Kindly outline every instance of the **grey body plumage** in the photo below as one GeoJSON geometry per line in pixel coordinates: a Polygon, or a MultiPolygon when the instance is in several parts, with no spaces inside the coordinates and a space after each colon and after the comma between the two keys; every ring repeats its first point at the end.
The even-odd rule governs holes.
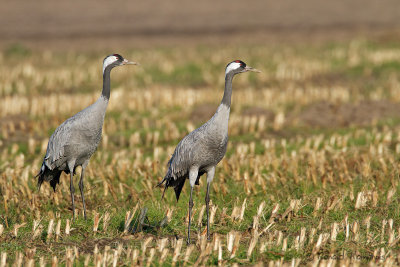
{"type": "Polygon", "coordinates": [[[69,164],[73,164],[75,170],[76,166],[81,166],[87,162],[96,150],[101,138],[102,129],[108,100],[101,96],[95,103],[76,114],[65,121],[57,128],[50,138],[45,156],[42,164],[41,171],[45,175],[39,175],[38,184],[38,190],[44,180],[50,182],[55,191],[59,177],[51,175],[47,175],[46,170],[53,171],[58,171],[60,175],[62,171],[70,173],[69,164]]]}
{"type": "Polygon", "coordinates": [[[184,137],[177,146],[171,158],[168,163],[168,169],[164,178],[158,185],[165,183],[164,196],[165,190],[169,187],[174,187],[176,198],[178,200],[186,179],[189,179],[191,190],[189,204],[189,213],[188,244],[190,241],[190,231],[191,211],[193,206],[192,195],[193,188],[195,184],[199,185],[199,179],[203,174],[207,173],[207,191],[206,196],[207,218],[207,236],[209,239],[209,189],[215,173],[215,167],[222,159],[226,153],[228,141],[228,126],[230,110],[232,90],[232,82],[233,78],[236,74],[248,71],[258,71],[248,66],[243,62],[238,60],[232,62],[227,65],[225,75],[225,88],[223,97],[221,103],[212,118],[204,124],[184,137]]]}
{"type": "Polygon", "coordinates": [[[55,131],[50,138],[48,144],[46,153],[40,170],[38,174],[38,190],[40,190],[41,184],[45,181],[49,182],[55,191],[62,171],[70,175],[70,186],[73,214],[74,218],[75,213],[73,177],[76,167],[81,166],[82,170],[79,186],[83,203],[84,215],[86,220],[86,207],[83,192],[83,180],[85,169],[88,164],[91,157],[96,150],[100,142],[106,109],[109,101],[110,93],[110,75],[111,69],[117,66],[129,64],[136,64],[138,63],[128,61],[118,54],[114,54],[105,58],[103,62],[103,87],[102,94],[96,102],[63,122],[55,131]]]}
{"type": "Polygon", "coordinates": [[[215,167],[220,162],[224,156],[227,148],[228,140],[228,124],[230,108],[223,104],[221,104],[212,118],[204,124],[183,138],[177,146],[168,164],[168,169],[167,174],[164,179],[167,187],[172,186],[175,188],[176,199],[178,200],[185,180],[189,178],[189,172],[191,168],[198,168],[198,175],[193,183],[198,184],[198,179],[211,168],[215,167]]]}

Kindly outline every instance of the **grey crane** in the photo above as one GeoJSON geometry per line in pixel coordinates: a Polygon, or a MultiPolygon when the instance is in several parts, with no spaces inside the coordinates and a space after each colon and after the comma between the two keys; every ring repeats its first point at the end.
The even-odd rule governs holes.
{"type": "Polygon", "coordinates": [[[243,61],[237,60],[230,63],[226,66],[225,77],[225,85],[224,94],[221,103],[212,118],[204,124],[184,137],[177,146],[171,158],[168,163],[168,169],[164,179],[157,185],[159,186],[165,183],[163,195],[168,187],[174,187],[175,194],[178,202],[181,191],[186,179],[189,179],[190,186],[189,217],[187,243],[190,244],[190,231],[192,210],[193,204],[192,195],[194,184],[198,185],[200,176],[207,173],[207,188],[205,202],[206,202],[207,222],[207,238],[210,239],[209,228],[209,195],[210,185],[214,177],[216,165],[220,162],[226,153],[228,138],[228,125],[230,110],[232,90],[232,83],[233,77],[237,74],[249,71],[261,72],[248,66],[243,61]]]}
{"type": "Polygon", "coordinates": [[[70,174],[70,191],[72,203],[73,218],[75,221],[75,210],[73,177],[76,167],[81,166],[82,168],[79,186],[82,199],[85,219],[86,219],[86,208],[83,190],[84,189],[83,180],[85,170],[91,157],[97,148],[101,138],[103,124],[106,110],[110,96],[110,73],[113,68],[118,66],[131,64],[138,65],[138,63],[128,61],[118,54],[114,54],[106,57],[103,61],[103,87],[101,95],[96,102],[76,114],[65,121],[54,131],[49,140],[46,153],[38,175],[38,192],[43,181],[48,181],[55,191],[57,183],[59,185],[59,178],[63,170],[66,174],[70,174]]]}

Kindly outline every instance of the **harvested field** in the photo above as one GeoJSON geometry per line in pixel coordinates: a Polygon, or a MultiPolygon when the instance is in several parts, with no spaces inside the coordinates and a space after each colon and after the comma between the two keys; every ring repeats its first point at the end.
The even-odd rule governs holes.
{"type": "Polygon", "coordinates": [[[37,193],[35,177],[45,153],[48,138],[57,126],[67,118],[91,103],[100,95],[103,52],[85,53],[56,51],[16,50],[0,53],[0,258],[1,266],[22,263],[77,265],[191,265],[276,264],[280,266],[306,264],[342,264],[398,265],[400,232],[399,183],[400,127],[400,43],[385,44],[356,39],[348,42],[302,45],[256,45],[197,47],[126,49],[120,53],[127,58],[142,63],[142,67],[126,67],[113,70],[111,100],[107,111],[101,144],[88,166],[85,182],[86,201],[89,217],[88,221],[83,220],[80,195],[75,194],[79,217],[74,224],[71,219],[71,206],[67,176],[63,173],[60,185],[55,192],[45,183],[37,193]],[[187,216],[188,187],[184,189],[178,204],[171,189],[161,201],[162,189],[154,187],[165,173],[167,160],[182,137],[208,119],[219,103],[223,92],[223,74],[227,61],[238,57],[261,70],[261,74],[244,74],[235,78],[229,129],[230,139],[227,155],[218,166],[212,189],[211,227],[212,239],[208,244],[205,237],[205,177],[194,191],[193,242],[189,247],[185,243],[187,216]],[[325,77],[340,77],[340,83],[328,82],[325,77]]]}
{"type": "MultiPolygon", "coordinates": [[[[7,1],[0,10],[0,203],[0,267],[25,265],[108,266],[132,265],[153,266],[219,265],[300,266],[400,265],[399,161],[400,157],[400,6],[397,0],[315,1],[217,1],[184,2],[174,0],[166,2],[86,1],[57,2],[42,0],[38,2],[7,1]],[[165,174],[167,161],[181,138],[210,118],[215,111],[223,94],[224,68],[229,60],[240,59],[261,70],[261,74],[244,74],[235,78],[229,129],[230,139],[226,156],[218,166],[211,192],[211,242],[206,241],[205,194],[205,176],[194,190],[192,244],[186,245],[188,189],[186,184],[178,204],[171,189],[161,201],[162,188],[154,188],[165,174]],[[68,178],[64,173],[56,192],[46,183],[38,193],[35,178],[45,153],[48,139],[57,126],[67,118],[95,101],[101,92],[101,60],[111,52],[117,52],[129,59],[140,62],[143,66],[118,68],[113,71],[111,97],[106,116],[102,140],[86,171],[85,190],[88,220],[83,220],[81,196],[75,191],[78,219],[73,223],[68,178]]],[[[74,178],[77,186],[81,169],[74,178]]]]}

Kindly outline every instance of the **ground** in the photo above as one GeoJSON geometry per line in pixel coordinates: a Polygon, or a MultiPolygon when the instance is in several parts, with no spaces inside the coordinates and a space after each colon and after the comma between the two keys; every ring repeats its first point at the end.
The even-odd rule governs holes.
{"type": "Polygon", "coordinates": [[[131,4],[125,1],[97,1],[96,5],[87,1],[54,2],[42,0],[38,2],[9,1],[0,9],[0,104],[0,266],[23,263],[41,265],[147,265],[282,265],[317,264],[366,265],[399,265],[400,245],[399,171],[400,145],[400,27],[398,1],[302,1],[301,6],[295,1],[202,1],[195,4],[176,0],[159,3],[148,1],[131,4]],[[177,203],[172,188],[161,198],[163,188],[155,187],[165,174],[167,162],[178,142],[189,132],[209,119],[222,99],[226,63],[239,58],[263,73],[246,73],[235,77],[229,130],[230,138],[226,156],[218,166],[211,190],[211,242],[205,239],[205,176],[194,190],[194,209],[191,245],[186,245],[188,213],[188,184],[184,188],[180,199],[177,203]],[[89,163],[84,181],[88,220],[84,220],[78,185],[80,168],[75,177],[77,217],[73,223],[69,188],[69,176],[62,174],[60,184],[55,191],[46,183],[37,192],[35,175],[39,172],[49,137],[60,123],[96,100],[102,87],[101,62],[106,55],[115,52],[140,63],[141,67],[127,66],[113,70],[111,97],[106,116],[101,144],[89,163]]]}
{"type": "MultiPolygon", "coordinates": [[[[248,45],[225,47],[216,45],[194,47],[127,49],[121,52],[126,58],[142,63],[141,67],[129,66],[113,69],[111,100],[107,111],[101,144],[91,160],[85,180],[85,192],[89,220],[83,220],[81,196],[76,192],[77,220],[72,222],[68,178],[64,173],[55,193],[47,183],[37,192],[35,175],[39,171],[49,136],[61,122],[94,101],[100,94],[102,52],[86,53],[55,51],[36,52],[20,46],[11,46],[1,53],[0,75],[2,103],[0,107],[0,197],[0,241],[1,258],[9,263],[23,261],[70,263],[106,263],[155,265],[188,264],[253,264],[272,261],[287,263],[313,263],[340,260],[343,264],[373,262],[398,263],[400,214],[398,193],[399,189],[400,69],[400,42],[383,43],[359,39],[321,44],[248,45]],[[215,111],[223,94],[223,74],[227,59],[241,58],[249,65],[262,70],[262,74],[246,73],[235,78],[229,129],[230,139],[226,158],[218,165],[211,192],[212,208],[211,241],[206,243],[204,205],[205,189],[204,176],[194,193],[194,209],[191,246],[186,245],[188,189],[186,184],[178,204],[171,189],[162,201],[162,188],[155,187],[166,172],[166,163],[180,139],[191,130],[205,122],[215,111]]],[[[75,180],[78,193],[79,168],[75,180]]]]}
{"type": "Polygon", "coordinates": [[[1,39],[0,48],[16,43],[22,43],[36,49],[79,50],[91,51],[101,48],[113,52],[124,48],[158,46],[213,44],[231,45],[269,43],[278,43],[282,41],[297,42],[319,42],[327,40],[342,40],[362,36],[369,36],[399,40],[400,26],[400,3],[396,0],[351,0],[322,1],[314,0],[304,0],[300,3],[295,0],[278,1],[264,0],[241,1],[223,0],[217,1],[207,0],[194,2],[175,0],[160,2],[155,0],[145,1],[128,1],[118,0],[111,2],[104,0],[94,2],[85,0],[60,2],[48,0],[40,0],[40,2],[6,1],[0,10],[0,33],[1,39]]]}

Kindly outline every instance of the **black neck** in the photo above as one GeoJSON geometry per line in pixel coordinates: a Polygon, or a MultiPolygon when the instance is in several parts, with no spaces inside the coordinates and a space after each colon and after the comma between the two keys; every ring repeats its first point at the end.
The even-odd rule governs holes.
{"type": "Polygon", "coordinates": [[[103,77],[103,86],[102,95],[105,99],[109,100],[110,96],[110,76],[111,68],[108,68],[108,67],[104,70],[103,77]]]}
{"type": "Polygon", "coordinates": [[[232,82],[234,75],[235,74],[229,73],[225,76],[225,85],[224,94],[221,103],[222,104],[227,105],[225,106],[230,107],[231,103],[232,89],[232,82]]]}

